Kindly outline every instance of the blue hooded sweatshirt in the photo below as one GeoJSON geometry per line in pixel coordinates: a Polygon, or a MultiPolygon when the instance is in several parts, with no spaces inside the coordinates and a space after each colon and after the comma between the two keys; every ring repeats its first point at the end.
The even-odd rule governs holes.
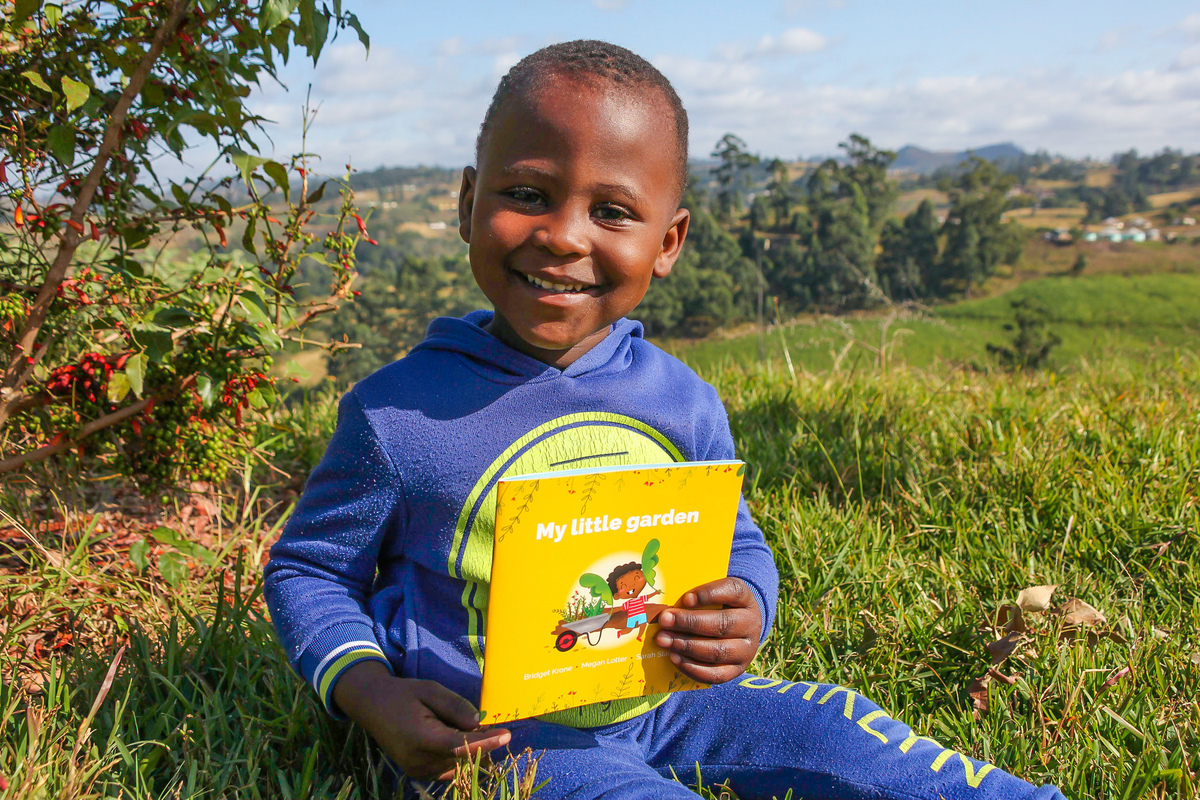
{"type": "MultiPolygon", "coordinates": [[[[272,618],[290,662],[334,715],[333,687],[344,670],[365,659],[383,660],[397,676],[436,680],[477,705],[486,646],[484,634],[490,576],[496,485],[499,478],[558,469],[735,458],[727,417],[715,390],[684,364],[643,339],[641,323],[620,319],[601,343],[561,371],[511,348],[484,330],[492,312],[478,311],[461,318],[440,318],[431,323],[424,341],[403,358],[358,383],[341,401],[337,428],[266,566],[264,591],[272,618]]],[[[738,511],[728,573],[751,585],[762,611],[764,639],[774,616],[778,578],[771,555],[743,500],[738,511]]],[[[546,718],[578,728],[623,721],[659,705],[665,694],[572,709],[546,718]]]]}

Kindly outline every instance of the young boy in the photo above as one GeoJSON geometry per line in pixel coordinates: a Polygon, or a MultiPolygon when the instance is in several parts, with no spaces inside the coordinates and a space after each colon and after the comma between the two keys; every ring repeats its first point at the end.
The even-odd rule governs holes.
{"type": "Polygon", "coordinates": [[[667,277],[684,244],[690,215],[678,206],[687,174],[687,117],[673,88],[653,66],[621,47],[582,40],[547,48],[524,59],[501,81],[478,136],[476,167],[464,170],[459,212],[474,277],[496,310],[433,322],[422,345],[355,386],[341,401],[338,427],[266,569],[266,598],[291,664],[316,690],[328,710],[360,723],[410,779],[446,779],[458,757],[476,751],[536,752],[543,798],[666,798],[694,796],[670,775],[691,776],[698,765],[706,782],[727,781],[741,797],[900,798],[1062,798],[921,737],[858,694],[842,687],[742,677],[774,618],[777,578],[770,552],[742,502],[727,577],[687,592],[680,607],[662,612],[657,639],[681,671],[713,688],[588,706],[499,728],[479,729],[476,708],[482,670],[496,480],[554,468],[732,458],[733,445],[723,407],[714,390],[685,366],[644,341],[640,324],[627,320],[654,278],[667,277]]]}

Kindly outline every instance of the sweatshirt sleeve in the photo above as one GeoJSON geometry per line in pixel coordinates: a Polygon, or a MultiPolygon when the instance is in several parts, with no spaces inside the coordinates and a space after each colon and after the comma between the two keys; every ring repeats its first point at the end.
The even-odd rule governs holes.
{"type": "Polygon", "coordinates": [[[271,549],[264,575],[264,593],[272,619],[291,666],[315,689],[326,709],[335,716],[341,715],[332,702],[333,688],[340,675],[362,660],[379,660],[392,669],[378,642],[365,603],[374,581],[380,552],[386,538],[397,535],[404,491],[399,476],[375,435],[353,391],[340,401],[337,427],[318,466],[310,476],[303,493],[279,541],[271,549]]]}
{"type": "MultiPolygon", "coordinates": [[[[751,517],[744,495],[740,500],[735,525],[728,574],[746,581],[754,591],[762,616],[762,631],[759,644],[767,638],[774,620],[778,589],[778,574],[770,548],[766,545],[762,532],[751,517]]],[[[731,460],[736,458],[726,411],[715,391],[710,387],[715,407],[713,436],[707,453],[703,456],[703,460],[731,460]]]]}

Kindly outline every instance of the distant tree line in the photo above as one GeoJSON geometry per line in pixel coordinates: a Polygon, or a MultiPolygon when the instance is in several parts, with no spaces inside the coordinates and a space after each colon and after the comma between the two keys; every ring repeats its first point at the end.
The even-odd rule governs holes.
{"type": "MultiPolygon", "coordinates": [[[[800,177],[791,176],[786,161],[759,159],[737,135],[727,134],[715,145],[716,168],[691,182],[682,202],[693,214],[686,248],[667,280],[655,281],[635,314],[651,335],[702,336],[721,326],[755,318],[760,294],[770,299],[769,312],[848,311],[886,303],[926,300],[969,292],[1002,265],[1018,259],[1024,237],[1018,225],[1001,221],[1015,177],[978,158],[940,182],[951,203],[941,219],[928,199],[902,218],[894,214],[900,188],[887,171],[897,155],[856,134],[842,144],[843,157],[827,159],[800,177]]],[[[461,241],[425,239],[413,233],[377,230],[378,245],[362,244],[357,251],[359,297],[323,323],[330,338],[361,342],[362,348],[341,352],[328,366],[332,375],[354,381],[406,351],[421,339],[430,320],[439,315],[458,314],[488,305],[473,281],[461,241]]],[[[412,173],[380,170],[353,178],[361,185],[387,186],[384,180],[405,179],[412,173]]]]}
{"type": "Polygon", "coordinates": [[[843,157],[828,159],[795,181],[788,175],[788,165],[779,159],[763,162],[748,152],[742,139],[728,133],[717,144],[707,193],[693,184],[684,201],[694,217],[686,251],[669,280],[654,283],[637,315],[652,333],[696,336],[721,325],[754,316],[761,263],[764,292],[789,313],[803,310],[846,311],[887,303],[931,299],[966,293],[993,274],[998,266],[1018,260],[1026,235],[1016,223],[1005,223],[1001,216],[1010,206],[1007,195],[1018,179],[989,162],[977,158],[942,178],[938,187],[948,195],[951,205],[941,219],[928,199],[903,218],[894,215],[900,184],[887,173],[897,154],[874,146],[867,137],[855,134],[842,144],[843,157]],[[763,190],[751,192],[750,174],[766,182],[763,190]]]}

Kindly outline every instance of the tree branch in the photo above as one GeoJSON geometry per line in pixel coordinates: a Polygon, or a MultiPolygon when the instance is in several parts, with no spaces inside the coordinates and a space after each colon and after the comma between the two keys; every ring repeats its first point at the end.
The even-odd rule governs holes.
{"type": "Polygon", "coordinates": [[[47,445],[0,460],[0,475],[14,471],[30,464],[39,462],[63,452],[92,434],[103,429],[123,422],[141,413],[152,403],[171,400],[196,382],[196,375],[191,375],[181,382],[177,388],[172,391],[143,399],[98,418],[81,427],[73,436],[65,437],[56,444],[47,445]]]}
{"type": "MultiPolygon", "coordinates": [[[[149,48],[133,72],[112,113],[90,172],[81,186],[71,211],[70,219],[79,225],[83,224],[88,210],[104,175],[107,163],[120,144],[121,130],[129,111],[170,38],[195,0],[176,0],[162,26],[157,30],[149,48]]],[[[59,250],[25,322],[12,358],[3,375],[3,387],[14,391],[27,380],[29,373],[17,370],[24,353],[30,353],[45,321],[59,285],[64,279],[75,252],[84,237],[67,225],[59,250]]],[[[0,404],[0,429],[11,414],[12,403],[11,399],[0,404]]]]}

